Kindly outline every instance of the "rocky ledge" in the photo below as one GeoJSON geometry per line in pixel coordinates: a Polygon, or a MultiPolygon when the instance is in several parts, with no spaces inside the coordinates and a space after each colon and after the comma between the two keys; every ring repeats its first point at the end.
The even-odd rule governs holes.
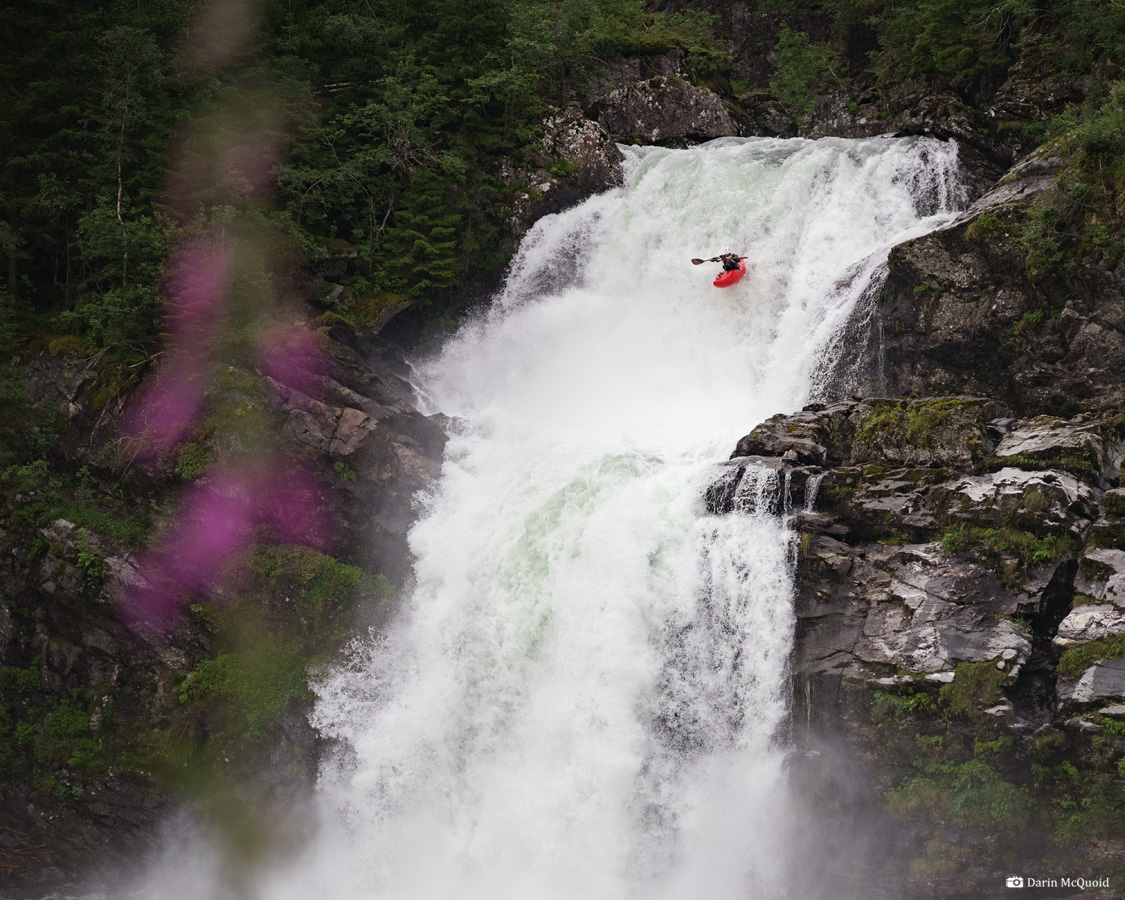
{"type": "Polygon", "coordinates": [[[982,896],[1008,872],[1054,859],[1102,873],[1125,857],[1125,809],[1114,762],[1125,748],[1125,490],[1117,487],[1125,454],[1125,416],[1016,417],[1002,404],[975,396],[902,400],[866,399],[811,405],[793,415],[775,416],[743,438],[704,498],[712,514],[769,513],[787,517],[796,532],[797,632],[793,663],[795,770],[799,782],[844,830],[867,823],[840,865],[855,877],[861,869],[872,897],[982,896]]]}

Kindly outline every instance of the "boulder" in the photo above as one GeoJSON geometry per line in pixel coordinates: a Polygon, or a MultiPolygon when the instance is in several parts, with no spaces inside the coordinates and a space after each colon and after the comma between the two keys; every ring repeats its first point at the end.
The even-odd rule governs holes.
{"type": "Polygon", "coordinates": [[[622,165],[624,157],[611,136],[601,124],[585,116],[576,103],[563,109],[550,111],[542,121],[542,138],[539,147],[530,155],[533,165],[517,167],[508,158],[501,161],[499,175],[508,184],[522,187],[508,211],[508,224],[513,248],[539,217],[574,206],[588,197],[621,184],[624,176],[622,165]]]}
{"type": "Polygon", "coordinates": [[[624,143],[651,144],[672,144],[734,135],[738,132],[722,99],[711,91],[675,77],[658,76],[645,81],[612,90],[594,105],[593,111],[598,120],[617,141],[624,143]]]}
{"type": "Polygon", "coordinates": [[[42,355],[29,360],[20,373],[22,382],[29,404],[33,409],[56,412],[68,419],[76,417],[83,410],[78,398],[82,387],[97,375],[85,360],[70,354],[56,356],[42,355]]]}
{"type": "Polygon", "coordinates": [[[1054,642],[1061,646],[1092,641],[1125,632],[1125,611],[1113,605],[1084,605],[1075,608],[1070,612],[1060,625],[1054,642]]]}

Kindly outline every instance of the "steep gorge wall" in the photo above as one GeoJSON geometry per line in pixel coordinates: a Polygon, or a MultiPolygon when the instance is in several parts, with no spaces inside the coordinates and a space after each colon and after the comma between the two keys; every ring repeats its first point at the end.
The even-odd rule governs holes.
{"type": "Polygon", "coordinates": [[[799,534],[797,632],[793,663],[793,775],[798,794],[807,802],[816,840],[829,847],[821,876],[843,895],[902,897],[993,896],[1007,874],[1118,876],[1125,851],[1125,798],[1120,794],[1118,764],[1125,753],[1125,685],[1119,662],[1125,639],[1118,584],[1125,575],[1125,491],[1117,487],[1125,451],[1125,425],[1120,414],[1019,418],[993,400],[948,396],[907,400],[855,400],[813,405],[794,415],[776,416],[745,437],[706,499],[713,513],[743,509],[765,495],[768,511],[788,517],[799,534]],[[739,482],[765,473],[774,490],[739,490],[739,482]]]}

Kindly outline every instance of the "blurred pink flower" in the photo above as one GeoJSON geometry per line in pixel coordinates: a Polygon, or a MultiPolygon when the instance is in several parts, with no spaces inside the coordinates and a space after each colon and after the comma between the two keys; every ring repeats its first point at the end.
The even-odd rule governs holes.
{"type": "Polygon", "coordinates": [[[272,135],[261,131],[244,135],[241,141],[231,141],[219,154],[223,187],[236,197],[245,197],[260,193],[272,187],[274,179],[274,170],[281,157],[281,143],[272,135]]]}
{"type": "Polygon", "coordinates": [[[249,548],[260,533],[280,542],[300,544],[324,550],[330,545],[327,521],[317,479],[307,470],[287,464],[277,468],[255,473],[232,471],[213,474],[207,483],[188,489],[177,521],[167,534],[158,549],[140,561],[139,570],[143,582],[128,594],[121,609],[124,620],[133,627],[148,626],[167,631],[183,612],[181,597],[200,597],[224,586],[229,561],[249,548]]]}
{"type": "Polygon", "coordinates": [[[204,402],[205,382],[193,359],[182,357],[176,359],[161,370],[138,392],[125,416],[124,431],[128,436],[141,439],[136,443],[137,457],[146,462],[153,462],[183,439],[198,417],[204,402]]]}
{"type": "Polygon", "coordinates": [[[209,340],[217,325],[230,281],[232,266],[231,253],[225,245],[212,239],[203,238],[190,241],[180,249],[170,265],[170,275],[165,290],[168,300],[168,319],[172,339],[186,351],[207,351],[209,340]]]}
{"type": "Polygon", "coordinates": [[[327,373],[328,369],[323,339],[319,334],[303,326],[291,324],[276,324],[264,330],[258,340],[260,369],[263,373],[286,386],[306,394],[315,394],[319,378],[327,373]]]}
{"type": "Polygon", "coordinates": [[[270,485],[264,485],[258,496],[256,512],[259,524],[269,528],[279,542],[300,544],[324,551],[330,548],[331,536],[326,503],[322,496],[323,489],[319,480],[311,471],[302,467],[290,466],[272,473],[270,485]]]}
{"type": "Polygon", "coordinates": [[[170,339],[167,361],[140,392],[126,415],[124,432],[133,437],[140,437],[138,457],[151,462],[182,440],[199,416],[206,389],[206,365],[231,274],[230,254],[224,246],[213,241],[199,239],[183,246],[170,265],[171,274],[166,285],[170,339]]]}

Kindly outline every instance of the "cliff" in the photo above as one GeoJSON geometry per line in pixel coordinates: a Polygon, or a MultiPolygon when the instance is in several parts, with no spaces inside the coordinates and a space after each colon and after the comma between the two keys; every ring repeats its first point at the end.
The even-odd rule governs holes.
{"type": "Polygon", "coordinates": [[[1116,588],[1125,566],[1125,493],[1117,486],[1125,453],[1125,426],[1119,414],[1019,418],[998,402],[975,397],[945,396],[906,400],[872,399],[810,405],[797,414],[774,417],[743,438],[706,497],[710,511],[723,514],[740,509],[773,512],[792,521],[798,543],[793,732],[795,781],[811,808],[828,816],[816,833],[838,853],[826,868],[854,890],[862,881],[871,896],[943,897],[991,895],[1008,873],[1114,872],[1125,849],[1125,803],[1117,787],[1117,762],[1125,748],[1125,683],[1119,675],[1125,628],[1116,588]]]}
{"type": "Polygon", "coordinates": [[[248,366],[224,366],[207,391],[201,416],[177,444],[155,454],[127,425],[144,393],[116,389],[90,360],[64,353],[31,357],[22,368],[30,413],[23,432],[44,442],[37,460],[5,471],[1,538],[5,548],[0,593],[0,745],[4,779],[0,801],[0,875],[14,885],[103,868],[123,872],[142,864],[155,828],[182,800],[245,838],[246,811],[283,805],[314,783],[319,740],[305,718],[309,696],[306,672],[331,659],[350,632],[382,622],[410,573],[405,536],[414,514],[413,496],[436,476],[445,439],[441,422],[418,413],[407,385],[394,375],[396,355],[376,337],[332,319],[319,333],[312,368],[264,371],[248,366]]]}

